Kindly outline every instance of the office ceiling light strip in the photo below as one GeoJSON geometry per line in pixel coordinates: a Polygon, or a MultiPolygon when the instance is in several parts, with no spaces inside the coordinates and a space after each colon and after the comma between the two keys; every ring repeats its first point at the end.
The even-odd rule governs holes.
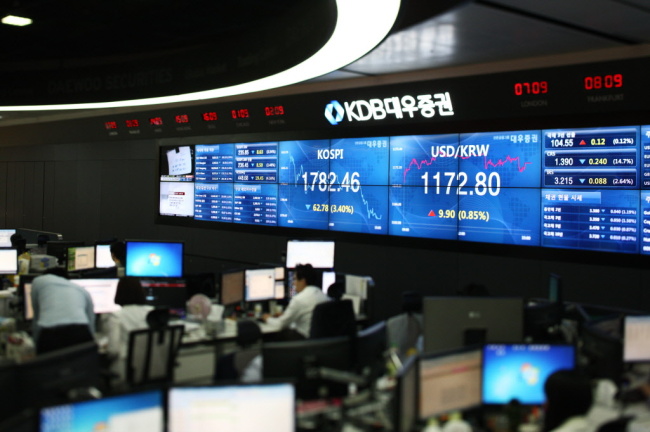
{"type": "Polygon", "coordinates": [[[394,24],[400,9],[401,0],[337,0],[337,21],[333,34],[326,44],[313,56],[301,63],[280,73],[239,85],[185,94],[143,99],[95,103],[44,105],[22,106],[0,106],[0,111],[38,111],[134,107],[212,99],[261,91],[294,84],[335,71],[355,61],[373,49],[388,35],[394,24]]]}

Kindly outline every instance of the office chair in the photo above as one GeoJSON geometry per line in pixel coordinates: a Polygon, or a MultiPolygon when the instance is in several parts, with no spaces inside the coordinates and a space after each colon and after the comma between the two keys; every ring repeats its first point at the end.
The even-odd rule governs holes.
{"type": "Polygon", "coordinates": [[[136,387],[150,384],[167,383],[173,382],[176,358],[184,331],[184,325],[172,325],[131,331],[129,337],[126,372],[127,372],[126,382],[129,387],[136,387]]]}
{"type": "MultiPolygon", "coordinates": [[[[261,354],[261,346],[259,343],[262,338],[262,331],[256,322],[252,320],[239,320],[237,323],[237,330],[236,343],[238,347],[236,351],[223,355],[218,356],[215,364],[214,381],[232,381],[239,380],[246,369],[257,356],[261,354]]],[[[217,344],[216,349],[221,349],[217,344]]]]}
{"type": "Polygon", "coordinates": [[[348,336],[352,337],[356,334],[357,328],[355,315],[352,300],[346,299],[345,300],[331,301],[318,304],[313,311],[310,330],[310,339],[340,336],[348,336]]]}

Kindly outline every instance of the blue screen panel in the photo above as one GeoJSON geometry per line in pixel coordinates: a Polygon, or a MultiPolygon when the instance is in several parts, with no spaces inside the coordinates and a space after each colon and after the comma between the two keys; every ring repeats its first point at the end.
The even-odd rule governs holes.
{"type": "Polygon", "coordinates": [[[278,189],[278,184],[253,184],[235,183],[233,194],[233,221],[236,223],[273,226],[277,225],[278,207],[277,203],[278,189]]]}
{"type": "Polygon", "coordinates": [[[325,181],[322,183],[327,183],[327,178],[329,171],[329,140],[299,140],[295,141],[283,141],[279,143],[279,183],[293,184],[312,185],[325,175],[325,181]]]}
{"type": "Polygon", "coordinates": [[[360,186],[356,189],[352,188],[348,191],[344,189],[330,192],[330,206],[329,229],[337,231],[341,231],[363,233],[386,234],[388,230],[388,186],[360,186]]]}
{"type": "Polygon", "coordinates": [[[467,188],[459,188],[458,223],[459,240],[504,244],[540,246],[540,189],[528,188],[496,188],[488,185],[483,187],[467,188]]]}
{"type": "Polygon", "coordinates": [[[329,219],[329,186],[320,187],[314,187],[297,184],[279,185],[279,209],[278,226],[301,228],[327,230],[329,219]]]}
{"type": "Polygon", "coordinates": [[[459,185],[463,185],[463,180],[467,181],[466,186],[479,186],[488,182],[494,184],[498,183],[502,187],[540,187],[541,163],[540,157],[541,145],[540,131],[514,131],[510,132],[461,134],[457,154],[460,161],[459,168],[459,185]]]}
{"type": "Polygon", "coordinates": [[[210,145],[195,145],[196,171],[195,178],[197,182],[230,182],[234,181],[234,169],[235,163],[234,148],[234,144],[214,144],[210,145]]]}
{"type": "Polygon", "coordinates": [[[458,168],[458,158],[454,157],[458,146],[458,134],[448,134],[446,135],[429,135],[399,136],[390,138],[390,185],[401,185],[424,186],[425,182],[434,183],[433,179],[441,179],[445,187],[451,180],[455,187],[458,168]]]}
{"type": "Polygon", "coordinates": [[[542,405],[545,401],[544,384],[549,375],[559,370],[575,368],[575,348],[570,345],[535,345],[518,344],[516,345],[485,345],[483,352],[483,378],[482,391],[484,404],[508,404],[513,398],[526,405],[542,405]]]}
{"type": "Polygon", "coordinates": [[[197,220],[202,220],[224,222],[233,222],[233,183],[219,183],[195,182],[194,199],[194,218],[197,220]]]}
{"type": "Polygon", "coordinates": [[[641,198],[641,231],[639,235],[641,239],[641,253],[646,254],[650,254],[650,192],[646,191],[641,191],[641,198]]]}
{"type": "Polygon", "coordinates": [[[137,241],[126,241],[126,259],[125,272],[127,276],[144,277],[183,277],[183,243],[179,242],[159,242],[137,241]]]}
{"type": "Polygon", "coordinates": [[[260,142],[258,143],[241,143],[235,144],[235,182],[266,183],[276,183],[278,180],[278,142],[260,142]]]}
{"type": "Polygon", "coordinates": [[[542,246],[576,249],[631,253],[638,253],[639,245],[640,190],[627,190],[543,189],[542,194],[542,246]]]}
{"type": "Polygon", "coordinates": [[[389,231],[390,235],[456,240],[458,231],[457,220],[458,201],[457,188],[442,188],[436,194],[436,189],[411,186],[390,186],[389,191],[389,231]]]}
{"type": "Polygon", "coordinates": [[[329,154],[331,175],[328,181],[336,192],[339,188],[346,189],[358,183],[363,186],[370,185],[388,185],[388,166],[389,150],[387,137],[376,137],[372,138],[353,138],[332,140],[329,154]]]}
{"type": "Polygon", "coordinates": [[[162,390],[109,397],[46,408],[41,410],[40,417],[40,432],[76,432],[110,430],[137,430],[141,432],[160,432],[163,428],[164,418],[162,390]]]}

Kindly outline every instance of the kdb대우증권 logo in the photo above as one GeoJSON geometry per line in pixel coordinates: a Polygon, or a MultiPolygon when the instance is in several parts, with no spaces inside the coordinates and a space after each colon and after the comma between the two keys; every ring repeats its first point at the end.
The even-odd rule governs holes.
{"type": "Polygon", "coordinates": [[[380,121],[390,117],[395,119],[414,118],[418,115],[426,119],[436,116],[454,116],[454,111],[449,91],[444,93],[426,94],[414,96],[409,95],[388,97],[383,99],[375,98],[367,100],[358,100],[341,102],[333,100],[326,105],[324,113],[326,119],[332,125],[338,125],[346,119],[350,122],[361,122],[371,120],[380,121]]]}

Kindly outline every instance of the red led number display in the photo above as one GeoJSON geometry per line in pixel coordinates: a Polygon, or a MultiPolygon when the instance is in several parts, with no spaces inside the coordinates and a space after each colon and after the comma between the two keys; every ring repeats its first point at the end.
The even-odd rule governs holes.
{"type": "Polygon", "coordinates": [[[136,119],[132,119],[130,120],[126,120],[125,123],[127,128],[133,128],[138,127],[140,126],[139,122],[140,121],[136,119]]]}
{"type": "Polygon", "coordinates": [[[281,105],[277,106],[270,106],[264,107],[265,114],[267,117],[270,116],[280,116],[285,114],[284,107],[281,105]]]}
{"type": "Polygon", "coordinates": [[[248,109],[239,109],[235,110],[231,110],[231,117],[234,119],[243,119],[248,118],[250,117],[248,109]]]}
{"type": "Polygon", "coordinates": [[[531,82],[520,82],[514,84],[514,94],[518,96],[527,95],[535,95],[544,94],[548,93],[548,81],[533,81],[531,82]]]}
{"type": "Polygon", "coordinates": [[[588,76],[584,77],[583,82],[585,90],[593,90],[604,89],[621,88],[623,85],[623,74],[611,74],[609,75],[604,75],[588,76]]]}
{"type": "Polygon", "coordinates": [[[184,124],[189,123],[189,116],[186,114],[182,114],[180,115],[176,115],[175,118],[175,122],[179,124],[184,124]]]}
{"type": "Polygon", "coordinates": [[[149,119],[149,124],[153,126],[162,126],[163,124],[163,119],[160,117],[154,117],[149,119]]]}
{"type": "Polygon", "coordinates": [[[105,129],[109,130],[113,130],[118,128],[117,122],[115,121],[109,121],[105,122],[105,129]]]}
{"type": "Polygon", "coordinates": [[[205,121],[214,121],[218,120],[218,116],[216,112],[206,112],[202,113],[202,119],[205,121]]]}

